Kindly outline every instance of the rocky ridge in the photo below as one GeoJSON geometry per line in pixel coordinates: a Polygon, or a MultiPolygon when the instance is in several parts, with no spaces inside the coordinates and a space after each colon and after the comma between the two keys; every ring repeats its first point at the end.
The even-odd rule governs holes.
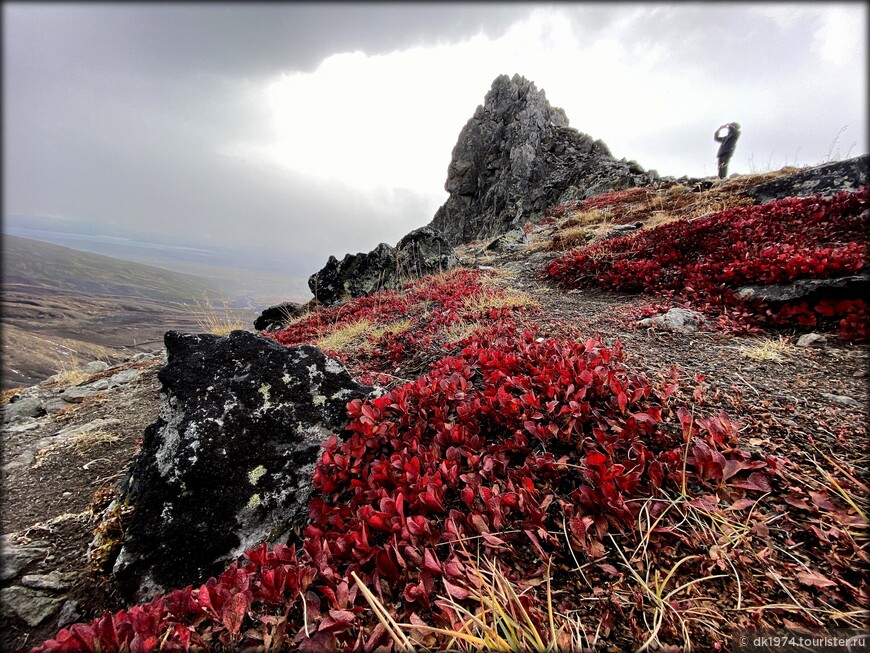
{"type": "Polygon", "coordinates": [[[495,79],[485,99],[462,130],[453,150],[445,187],[450,196],[428,225],[406,235],[394,249],[383,243],[369,253],[347,254],[341,262],[332,256],[323,268],[309,279],[309,287],[317,300],[329,305],[385,289],[399,288],[405,281],[452,268],[450,247],[482,238],[494,238],[515,230],[531,218],[551,206],[619,189],[653,184],[660,179],[655,171],[646,172],[637,162],[614,159],[606,144],[570,127],[564,110],[550,106],[544,92],[520,75],[501,75],[495,79]]]}
{"type": "Polygon", "coordinates": [[[444,189],[451,195],[433,217],[430,226],[441,231],[452,245],[499,235],[517,227],[551,206],[619,189],[646,185],[659,181],[658,173],[645,171],[637,162],[614,159],[606,144],[570,127],[565,111],[551,106],[542,90],[520,75],[501,75],[495,79],[485,99],[462,130],[453,151],[444,189]]]}

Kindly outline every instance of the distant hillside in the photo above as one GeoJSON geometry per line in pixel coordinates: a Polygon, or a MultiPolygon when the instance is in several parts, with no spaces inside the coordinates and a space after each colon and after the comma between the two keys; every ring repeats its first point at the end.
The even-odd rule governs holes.
{"type": "Polygon", "coordinates": [[[3,262],[2,267],[4,289],[17,286],[79,292],[89,295],[149,299],[161,301],[188,303],[206,293],[214,294],[218,290],[211,281],[200,277],[172,272],[159,268],[15,236],[4,235],[2,243],[3,262]]]}
{"type": "Polygon", "coordinates": [[[226,309],[220,304],[229,299],[212,280],[15,236],[4,235],[2,245],[2,345],[3,353],[2,388],[7,388],[36,383],[61,370],[72,369],[95,359],[117,362],[141,351],[150,351],[160,346],[164,332],[171,329],[189,332],[208,331],[217,324],[227,324],[244,328],[249,327],[258,313],[243,309],[226,309]],[[206,299],[219,304],[216,308],[208,308],[206,299]]]}

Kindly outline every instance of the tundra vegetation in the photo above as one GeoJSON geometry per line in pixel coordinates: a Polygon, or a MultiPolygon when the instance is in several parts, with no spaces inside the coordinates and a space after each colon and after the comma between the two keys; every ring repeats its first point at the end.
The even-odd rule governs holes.
{"type": "MultiPolygon", "coordinates": [[[[217,577],[155,597],[151,601],[65,628],[33,651],[366,650],[708,650],[728,647],[734,627],[867,627],[868,550],[866,459],[845,459],[802,432],[798,448],[778,444],[747,398],[732,400],[732,412],[708,392],[708,378],[673,367],[649,374],[628,363],[644,357],[545,312],[540,296],[512,287],[509,273],[460,268],[305,315],[269,337],[285,345],[318,344],[363,382],[385,388],[380,396],[348,403],[348,428],[324,442],[305,530],[296,544],[254,547],[217,577]]],[[[687,306],[707,315],[712,335],[764,335],[758,346],[739,347],[743,358],[776,363],[778,357],[803,355],[782,339],[809,329],[835,331],[843,342],[867,341],[867,306],[864,300],[798,302],[774,307],[738,295],[741,286],[858,274],[867,268],[868,190],[754,205],[740,194],[744,181],[728,181],[698,194],[683,188],[633,188],[553,207],[526,230],[549,224],[547,241],[532,241],[528,251],[551,252],[538,277],[548,296],[593,287],[623,294],[645,294],[657,303],[624,316],[626,328],[665,306],[687,306]],[[627,236],[604,239],[599,226],[640,221],[641,228],[627,236]]],[[[861,441],[866,427],[857,423],[830,434],[833,441],[861,441]]]]}

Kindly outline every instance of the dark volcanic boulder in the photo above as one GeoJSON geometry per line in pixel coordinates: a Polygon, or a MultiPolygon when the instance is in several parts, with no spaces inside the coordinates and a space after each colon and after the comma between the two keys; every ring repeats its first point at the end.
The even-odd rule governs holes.
{"type": "Polygon", "coordinates": [[[645,172],[635,161],[615,160],[604,143],[570,128],[564,111],[549,104],[544,93],[523,77],[500,75],[494,82],[484,101],[463,129],[453,150],[445,188],[450,196],[433,218],[431,225],[442,232],[451,245],[499,235],[519,226],[533,215],[555,204],[624,188],[649,184],[659,179],[655,172],[645,172]]]}
{"type": "Polygon", "coordinates": [[[303,314],[304,310],[304,306],[300,304],[292,302],[284,302],[265,309],[257,319],[253,323],[254,328],[260,331],[268,331],[280,329],[290,320],[303,314]]]}
{"type": "Polygon", "coordinates": [[[311,345],[288,348],[261,336],[238,330],[224,337],[207,334],[186,334],[170,331],[164,336],[169,362],[158,374],[162,385],[159,420],[146,429],[143,446],[122,486],[117,505],[130,505],[133,511],[123,518],[123,543],[112,570],[126,592],[141,600],[165,589],[198,582],[223,570],[232,559],[260,541],[281,542],[306,520],[314,466],[320,455],[322,442],[332,433],[340,433],[346,424],[346,403],[369,394],[371,388],[355,382],[341,365],[311,345]]]}
{"type": "Polygon", "coordinates": [[[452,247],[448,243],[441,233],[431,227],[426,226],[417,229],[404,236],[396,246],[397,267],[400,277],[397,281],[404,283],[412,278],[416,278],[449,270],[456,265],[456,257],[452,247]]]}
{"type": "Polygon", "coordinates": [[[398,289],[410,280],[450,269],[456,265],[456,257],[452,248],[439,231],[427,226],[413,231],[402,238],[395,248],[383,243],[369,253],[348,254],[340,261],[331,255],[324,267],[309,278],[308,285],[317,300],[327,306],[342,302],[352,298],[366,296],[381,290],[398,289]]]}
{"type": "Polygon", "coordinates": [[[341,302],[355,297],[366,296],[375,292],[392,287],[389,283],[396,277],[396,249],[382,242],[375,249],[367,253],[348,254],[339,262],[334,256],[330,256],[325,266],[309,278],[308,285],[316,300],[327,306],[341,302]]]}
{"type": "Polygon", "coordinates": [[[828,196],[847,190],[857,190],[868,183],[868,162],[870,162],[870,154],[846,160],[829,163],[803,170],[793,174],[762,183],[745,192],[759,203],[766,203],[789,197],[802,197],[820,194],[828,196]]]}
{"type": "Polygon", "coordinates": [[[826,279],[800,279],[788,284],[774,284],[758,286],[749,285],[741,287],[736,290],[736,295],[742,299],[754,299],[763,301],[774,306],[788,303],[804,301],[811,303],[822,300],[837,301],[847,299],[859,299],[866,298],[870,292],[870,272],[851,276],[826,279]]]}

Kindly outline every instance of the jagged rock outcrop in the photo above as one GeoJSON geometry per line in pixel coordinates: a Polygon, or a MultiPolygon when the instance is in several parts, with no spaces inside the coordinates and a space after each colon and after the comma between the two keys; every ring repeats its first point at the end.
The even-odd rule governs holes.
{"type": "Polygon", "coordinates": [[[253,324],[254,328],[260,331],[269,331],[281,329],[291,319],[298,317],[304,313],[305,309],[304,305],[292,302],[285,302],[269,307],[262,311],[253,324]]]}
{"type": "Polygon", "coordinates": [[[500,75],[494,82],[484,101],[462,130],[453,150],[445,188],[451,197],[438,209],[430,225],[442,232],[451,245],[499,235],[519,226],[533,215],[553,205],[623,188],[646,185],[659,179],[655,172],[646,172],[635,162],[615,159],[603,142],[570,128],[564,110],[549,105],[544,92],[523,77],[500,75]]]}
{"type": "Polygon", "coordinates": [[[857,190],[868,183],[868,163],[870,163],[870,155],[863,155],[851,159],[829,163],[807,169],[762,183],[746,191],[757,203],[766,203],[789,197],[802,197],[820,194],[828,196],[847,190],[857,190]]]}
{"type": "Polygon", "coordinates": [[[401,239],[395,248],[383,243],[368,253],[347,254],[340,262],[332,255],[324,267],[309,278],[308,285],[317,300],[326,306],[388,289],[398,289],[410,280],[449,269],[456,265],[456,258],[451,246],[438,231],[430,227],[423,227],[409,233],[401,239]]]}
{"type": "MultiPolygon", "coordinates": [[[[206,334],[186,334],[170,331],[164,337],[169,362],[158,374],[162,385],[159,420],[146,429],[142,447],[121,487],[119,498],[106,510],[104,520],[120,519],[123,531],[122,545],[112,571],[125,591],[140,600],[164,589],[201,581],[225,568],[228,562],[259,541],[281,542],[306,519],[313,472],[323,442],[332,432],[340,433],[346,423],[346,403],[369,394],[372,389],[354,381],[342,366],[313,346],[285,347],[267,338],[239,330],[223,337],[206,334]]],[[[104,550],[107,543],[93,542],[92,551],[104,550]]]]}
{"type": "Polygon", "coordinates": [[[413,231],[403,237],[396,246],[396,259],[400,285],[410,278],[419,278],[427,275],[446,271],[455,266],[456,258],[452,248],[440,232],[428,226],[424,226],[413,231]]]}
{"type": "Polygon", "coordinates": [[[309,278],[308,285],[317,301],[328,306],[356,297],[365,296],[389,287],[385,282],[394,279],[396,275],[396,254],[394,248],[385,243],[380,243],[376,248],[367,253],[348,254],[340,261],[334,256],[330,256],[325,266],[309,278]]]}

